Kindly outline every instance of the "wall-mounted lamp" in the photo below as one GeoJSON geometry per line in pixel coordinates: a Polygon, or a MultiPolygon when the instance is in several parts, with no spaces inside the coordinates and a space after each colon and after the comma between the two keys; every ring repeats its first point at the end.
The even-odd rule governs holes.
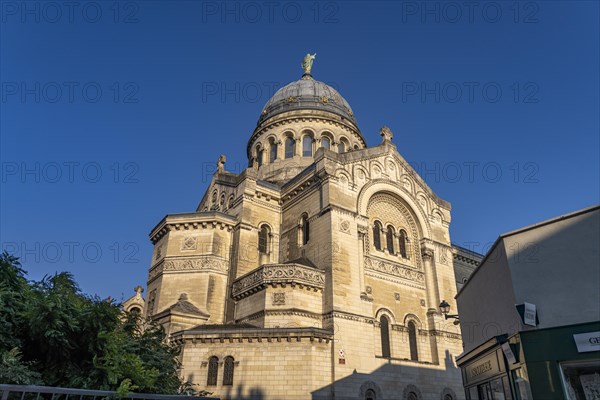
{"type": "Polygon", "coordinates": [[[458,325],[460,323],[459,320],[459,315],[453,315],[449,314],[450,308],[450,304],[444,300],[443,299],[439,306],[441,312],[444,316],[446,320],[450,318],[455,319],[454,324],[454,325],[458,325]]]}

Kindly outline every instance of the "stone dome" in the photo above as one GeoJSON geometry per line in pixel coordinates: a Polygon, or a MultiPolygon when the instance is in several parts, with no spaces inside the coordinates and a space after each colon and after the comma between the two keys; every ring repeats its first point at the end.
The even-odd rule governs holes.
{"type": "Polygon", "coordinates": [[[302,79],[290,83],[278,90],[266,104],[258,121],[258,125],[270,118],[278,114],[294,110],[304,110],[309,109],[327,111],[335,114],[350,121],[356,126],[356,121],[352,109],[346,100],[332,87],[320,81],[313,79],[310,74],[304,74],[302,79]]]}

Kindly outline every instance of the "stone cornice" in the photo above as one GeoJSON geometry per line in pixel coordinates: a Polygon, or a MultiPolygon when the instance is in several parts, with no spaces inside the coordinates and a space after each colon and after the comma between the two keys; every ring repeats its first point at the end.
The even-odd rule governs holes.
{"type": "Polygon", "coordinates": [[[288,308],[290,309],[272,310],[262,310],[258,312],[249,315],[236,321],[238,323],[242,323],[258,319],[269,316],[279,316],[283,315],[288,316],[300,316],[315,319],[320,321],[322,318],[322,314],[307,311],[295,308],[288,308]]]}
{"type": "Polygon", "coordinates": [[[237,300],[241,299],[259,291],[264,290],[268,285],[275,286],[279,285],[284,286],[288,285],[315,290],[323,290],[325,282],[325,277],[324,272],[316,269],[298,264],[268,264],[260,267],[256,270],[244,275],[233,282],[232,289],[232,297],[237,300]]]}
{"type": "Polygon", "coordinates": [[[167,233],[172,230],[192,230],[212,228],[226,229],[227,231],[231,231],[237,222],[236,218],[220,212],[212,211],[208,212],[202,212],[175,214],[169,214],[152,230],[149,236],[154,245],[167,233]]]}
{"type": "Polygon", "coordinates": [[[455,260],[465,262],[463,263],[471,264],[476,266],[480,265],[480,261],[478,261],[472,258],[459,254],[454,254],[453,257],[455,260]]]}
{"type": "Polygon", "coordinates": [[[280,342],[285,341],[289,342],[314,341],[329,343],[333,338],[333,332],[329,330],[317,328],[263,328],[237,327],[234,325],[223,325],[218,327],[212,326],[205,328],[199,326],[195,328],[174,333],[170,337],[171,341],[181,345],[185,342],[207,344],[216,343],[267,342],[280,342]]]}

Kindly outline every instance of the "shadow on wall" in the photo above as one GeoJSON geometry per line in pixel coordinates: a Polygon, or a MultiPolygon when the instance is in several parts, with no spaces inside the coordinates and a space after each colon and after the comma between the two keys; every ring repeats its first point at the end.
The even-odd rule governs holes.
{"type": "Polygon", "coordinates": [[[453,400],[464,399],[464,391],[462,387],[462,380],[459,368],[455,366],[453,358],[446,349],[444,363],[445,368],[435,371],[431,370],[428,364],[416,363],[412,365],[404,365],[392,364],[392,360],[370,373],[360,373],[355,370],[349,375],[331,384],[321,388],[311,393],[313,400],[329,400],[334,398],[338,400],[377,400],[384,399],[407,400],[453,400]],[[423,370],[429,370],[427,374],[423,374],[423,370]]]}
{"type": "Polygon", "coordinates": [[[223,400],[264,400],[266,397],[262,389],[258,388],[250,388],[249,390],[245,390],[244,385],[237,385],[235,388],[232,386],[228,388],[226,392],[221,398],[223,400]],[[245,391],[248,393],[244,396],[245,391]]]}

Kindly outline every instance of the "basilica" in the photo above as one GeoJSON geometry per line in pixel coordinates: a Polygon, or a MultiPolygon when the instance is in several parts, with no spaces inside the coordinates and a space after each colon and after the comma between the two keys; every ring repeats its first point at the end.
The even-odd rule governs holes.
{"type": "Polygon", "coordinates": [[[456,311],[455,295],[482,257],[450,243],[451,204],[437,196],[397,151],[390,127],[381,128],[381,144],[368,147],[349,103],[333,88],[315,79],[311,73],[314,55],[305,56],[301,78],[279,89],[262,109],[247,144],[248,168],[240,173],[227,172],[226,157],[221,156],[215,173],[195,212],[166,215],[149,234],[154,247],[144,300],[138,287],[136,296],[124,303],[125,308],[136,307],[165,328],[171,341],[181,344],[181,378],[221,399],[430,399],[453,400],[464,398],[460,371],[454,360],[463,350],[459,326],[439,312],[439,304],[445,299],[456,311]]]}

